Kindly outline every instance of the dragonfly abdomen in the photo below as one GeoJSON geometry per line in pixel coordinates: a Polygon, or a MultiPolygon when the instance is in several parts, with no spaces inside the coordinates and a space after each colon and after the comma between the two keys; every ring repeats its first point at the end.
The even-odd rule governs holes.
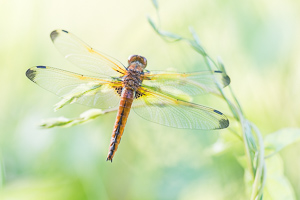
{"type": "Polygon", "coordinates": [[[131,107],[134,97],[135,92],[132,90],[125,88],[124,87],[121,96],[121,98],[119,106],[119,108],[115,123],[114,128],[111,139],[108,156],[107,155],[107,160],[110,160],[112,163],[112,160],[120,142],[127,120],[131,107]]]}

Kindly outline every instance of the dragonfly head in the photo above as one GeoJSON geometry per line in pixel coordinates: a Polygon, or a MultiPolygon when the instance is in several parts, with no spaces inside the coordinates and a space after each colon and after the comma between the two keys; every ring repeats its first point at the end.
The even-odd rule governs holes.
{"type": "Polygon", "coordinates": [[[137,67],[144,69],[146,68],[147,64],[147,59],[145,57],[138,55],[132,55],[128,57],[128,64],[129,66],[134,65],[137,67]]]}

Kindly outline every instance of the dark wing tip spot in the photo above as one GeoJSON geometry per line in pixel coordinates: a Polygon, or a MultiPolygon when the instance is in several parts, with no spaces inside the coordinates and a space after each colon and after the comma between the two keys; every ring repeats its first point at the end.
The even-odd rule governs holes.
{"type": "Polygon", "coordinates": [[[50,37],[53,42],[57,37],[59,34],[57,30],[55,30],[51,32],[50,37]]]}
{"type": "Polygon", "coordinates": [[[214,112],[220,115],[224,116],[224,118],[219,120],[219,129],[227,128],[229,125],[229,120],[225,117],[223,113],[217,110],[213,110],[214,112]]]}
{"type": "Polygon", "coordinates": [[[228,86],[229,85],[231,81],[229,76],[225,73],[224,72],[219,70],[215,70],[214,73],[218,73],[221,74],[222,78],[222,80],[224,87],[228,86]]]}
{"type": "Polygon", "coordinates": [[[36,71],[31,68],[26,71],[26,75],[30,80],[34,82],[34,79],[36,75],[36,71]]]}
{"type": "Polygon", "coordinates": [[[62,32],[69,33],[68,31],[64,30],[62,30],[62,32]]]}
{"type": "Polygon", "coordinates": [[[224,75],[222,81],[223,81],[224,87],[225,87],[230,84],[231,81],[229,76],[228,75],[224,75]]]}
{"type": "Polygon", "coordinates": [[[35,67],[45,69],[47,67],[45,66],[37,66],[35,67]]]}
{"type": "Polygon", "coordinates": [[[227,119],[223,119],[219,120],[219,127],[220,129],[227,128],[229,125],[229,120],[227,119]]]}

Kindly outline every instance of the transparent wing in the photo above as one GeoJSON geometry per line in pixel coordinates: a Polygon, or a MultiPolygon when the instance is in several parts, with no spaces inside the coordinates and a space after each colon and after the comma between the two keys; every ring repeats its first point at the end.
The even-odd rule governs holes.
{"type": "Polygon", "coordinates": [[[213,129],[221,129],[225,128],[229,126],[229,122],[226,116],[219,111],[211,108],[200,105],[195,104],[173,98],[167,95],[143,88],[140,88],[137,92],[137,99],[133,103],[133,110],[139,115],[145,119],[153,122],[167,126],[178,128],[195,129],[202,129],[206,130],[213,129]]]}
{"type": "Polygon", "coordinates": [[[66,99],[77,96],[75,97],[77,98],[76,102],[85,105],[93,107],[104,108],[108,108],[116,106],[118,103],[120,98],[116,91],[120,87],[122,86],[121,82],[117,80],[110,80],[106,78],[90,77],[54,68],[46,66],[37,66],[31,68],[26,71],[26,75],[29,79],[45,89],[52,92],[57,95],[66,99]]]}
{"type": "Polygon", "coordinates": [[[146,88],[150,89],[154,91],[166,93],[177,98],[181,99],[185,99],[183,95],[189,95],[193,96],[207,93],[212,92],[218,93],[218,90],[215,81],[219,83],[221,87],[225,87],[230,84],[230,79],[228,75],[221,71],[206,71],[190,73],[185,73],[163,72],[156,71],[149,73],[145,73],[143,82],[142,86],[146,88]]]}
{"type": "Polygon", "coordinates": [[[86,44],[74,35],[64,30],[54,30],[50,35],[51,39],[58,50],[62,53],[65,58],[74,64],[83,69],[94,73],[99,74],[110,76],[119,76],[125,73],[126,70],[122,63],[115,59],[109,56],[99,52],[95,50],[86,44]]]}

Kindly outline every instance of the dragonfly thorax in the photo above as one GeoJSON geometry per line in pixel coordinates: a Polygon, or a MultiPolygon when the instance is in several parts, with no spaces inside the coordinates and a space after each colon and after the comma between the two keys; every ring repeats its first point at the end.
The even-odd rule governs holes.
{"type": "Polygon", "coordinates": [[[141,73],[141,72],[129,69],[128,71],[127,69],[127,74],[124,76],[123,81],[123,87],[136,91],[141,85],[142,81],[142,77],[140,76],[144,73],[141,73]]]}

